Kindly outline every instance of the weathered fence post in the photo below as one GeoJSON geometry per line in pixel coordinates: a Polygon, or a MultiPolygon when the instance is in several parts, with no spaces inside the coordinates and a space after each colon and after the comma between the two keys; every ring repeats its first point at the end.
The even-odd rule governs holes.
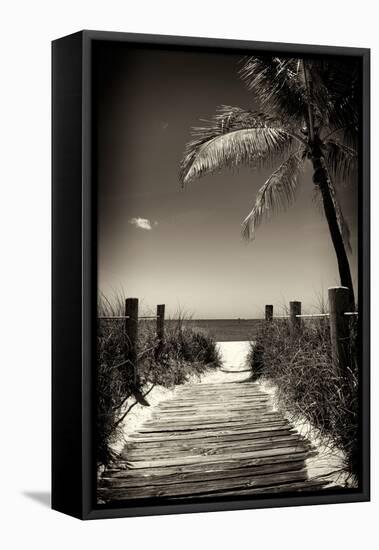
{"type": "Polygon", "coordinates": [[[273,319],[273,305],[266,305],[265,308],[265,320],[268,321],[272,321],[273,319]]]}
{"type": "Polygon", "coordinates": [[[157,362],[163,349],[164,341],[164,336],[165,314],[165,304],[157,305],[156,333],[158,342],[155,354],[155,358],[157,362]]]}
{"type": "Polygon", "coordinates": [[[157,337],[160,342],[163,342],[164,338],[165,313],[165,304],[159,304],[161,305],[157,305],[157,322],[156,327],[157,337]]]}
{"type": "Polygon", "coordinates": [[[345,287],[333,287],[328,289],[329,308],[330,330],[333,364],[342,372],[344,372],[349,363],[349,324],[348,317],[344,314],[349,311],[351,302],[351,296],[349,288],[345,287]]]}
{"type": "Polygon", "coordinates": [[[125,300],[125,323],[126,343],[125,350],[126,360],[130,361],[131,365],[131,370],[135,384],[137,381],[137,350],[138,328],[138,298],[129,298],[125,300]]]}
{"type": "Polygon", "coordinates": [[[296,330],[300,328],[301,324],[301,318],[296,316],[301,314],[301,302],[297,301],[291,301],[289,305],[290,305],[290,320],[291,328],[292,330],[296,330]]]}

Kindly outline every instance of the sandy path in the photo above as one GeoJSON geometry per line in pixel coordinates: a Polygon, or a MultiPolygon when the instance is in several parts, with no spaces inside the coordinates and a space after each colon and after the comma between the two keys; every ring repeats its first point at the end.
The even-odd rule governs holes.
{"type": "MultiPolygon", "coordinates": [[[[222,357],[222,367],[204,374],[200,379],[194,377],[188,381],[185,385],[190,385],[215,382],[220,383],[225,383],[244,380],[250,378],[250,371],[246,370],[246,358],[249,347],[249,342],[244,341],[242,342],[218,342],[217,345],[222,357]]],[[[123,437],[112,447],[116,452],[120,452],[131,434],[138,430],[141,425],[151,417],[156,406],[163,401],[170,399],[174,396],[178,388],[165,388],[161,386],[155,386],[146,398],[151,406],[145,407],[137,403],[127,416],[122,424],[122,433],[123,437]]],[[[126,407],[133,405],[135,401],[132,397],[126,404],[126,407]]]]}
{"type": "MultiPolygon", "coordinates": [[[[102,501],[113,503],[157,497],[169,500],[179,498],[204,498],[218,496],[252,495],[293,491],[321,490],[326,483],[318,481],[309,481],[305,459],[314,454],[314,450],[307,440],[295,432],[290,422],[286,421],[281,412],[273,412],[269,396],[250,378],[246,380],[229,380],[241,375],[237,372],[221,372],[221,381],[183,385],[176,387],[173,396],[157,405],[151,418],[130,436],[117,463],[105,473],[101,481],[98,494],[102,501]]],[[[247,372],[242,363],[242,370],[247,372]]]]}
{"type": "MultiPolygon", "coordinates": [[[[218,342],[217,345],[222,357],[222,367],[205,373],[200,380],[196,378],[191,379],[184,385],[169,389],[158,386],[154,387],[147,397],[150,406],[146,407],[136,404],[126,418],[123,424],[123,436],[114,448],[117,452],[121,452],[125,444],[135,432],[139,430],[142,424],[151,418],[157,406],[164,401],[173,399],[180,392],[183,387],[214,383],[220,384],[247,380],[251,377],[251,372],[246,363],[250,343],[246,341],[238,342],[218,342]]],[[[343,485],[347,482],[345,476],[341,474],[343,459],[342,453],[335,449],[326,447],[322,445],[316,431],[306,421],[294,423],[287,411],[281,411],[293,424],[298,433],[310,440],[317,450],[317,455],[307,459],[307,471],[310,479],[327,479],[331,485],[343,485]]],[[[276,391],[275,386],[266,382],[258,382],[263,391],[269,395],[271,399],[272,410],[276,412],[277,406],[275,397],[276,391]]],[[[131,400],[127,405],[128,407],[135,401],[131,400]]]]}

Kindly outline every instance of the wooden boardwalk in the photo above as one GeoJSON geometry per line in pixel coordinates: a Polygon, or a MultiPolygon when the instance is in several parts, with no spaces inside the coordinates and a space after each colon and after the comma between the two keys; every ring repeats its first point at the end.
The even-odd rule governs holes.
{"type": "Polygon", "coordinates": [[[286,419],[270,405],[269,396],[260,390],[258,384],[250,381],[243,382],[196,384],[178,387],[172,398],[157,405],[151,417],[129,440],[116,467],[105,472],[97,492],[102,502],[112,502],[159,497],[165,500],[227,496],[256,495],[264,493],[278,493],[321,489],[326,483],[308,480],[305,460],[315,453],[309,442],[300,436],[286,419]]]}

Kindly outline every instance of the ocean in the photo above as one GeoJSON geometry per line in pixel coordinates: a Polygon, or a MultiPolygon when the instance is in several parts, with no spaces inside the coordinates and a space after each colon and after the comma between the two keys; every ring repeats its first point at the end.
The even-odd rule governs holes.
{"type": "MultiPolygon", "coordinates": [[[[245,341],[254,340],[259,326],[264,321],[261,319],[210,319],[194,320],[184,320],[184,325],[199,329],[213,336],[215,340],[220,342],[233,341],[245,341]]],[[[166,323],[177,322],[168,320],[167,319],[166,323]]]]}

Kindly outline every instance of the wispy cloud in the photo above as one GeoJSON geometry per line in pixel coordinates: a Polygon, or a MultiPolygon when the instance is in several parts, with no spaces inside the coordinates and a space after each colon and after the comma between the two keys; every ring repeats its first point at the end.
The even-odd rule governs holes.
{"type": "MultiPolygon", "coordinates": [[[[129,220],[129,223],[134,225],[138,228],[146,230],[152,230],[152,224],[149,219],[144,218],[140,217],[134,217],[129,220]]],[[[158,225],[158,222],[154,222],[154,226],[158,225]]]]}

